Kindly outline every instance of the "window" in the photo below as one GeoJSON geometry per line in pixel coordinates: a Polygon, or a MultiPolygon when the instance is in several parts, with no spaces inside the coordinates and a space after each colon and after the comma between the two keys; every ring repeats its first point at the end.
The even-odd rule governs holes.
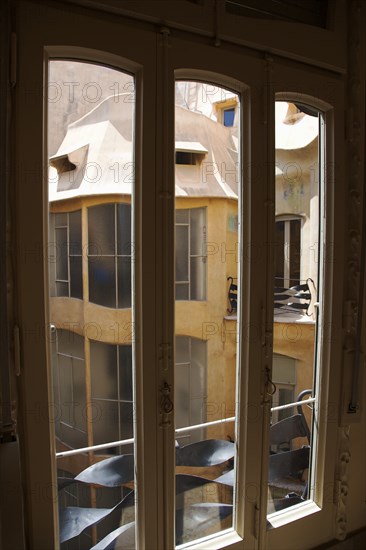
{"type": "MultiPolygon", "coordinates": [[[[290,357],[274,354],[273,357],[272,380],[276,387],[276,391],[273,396],[272,405],[274,407],[280,406],[294,401],[296,384],[296,360],[290,357]]],[[[291,415],[291,410],[286,409],[276,411],[272,415],[272,422],[276,422],[291,415]]]]}
{"type": "Polygon", "coordinates": [[[56,296],[62,296],[83,299],[82,280],[82,251],[81,228],[81,210],[73,212],[55,213],[51,213],[50,218],[50,224],[53,229],[54,241],[54,254],[50,259],[52,294],[56,296]]]}
{"type": "Polygon", "coordinates": [[[176,164],[189,165],[194,165],[198,162],[196,162],[196,157],[194,153],[185,151],[176,151],[176,164]]]}
{"type": "Polygon", "coordinates": [[[205,208],[193,208],[191,209],[177,209],[176,214],[176,257],[175,261],[176,271],[176,300],[206,300],[206,212],[205,208]]]}
{"type": "Polygon", "coordinates": [[[272,377],[273,389],[271,413],[270,439],[268,512],[271,519],[271,513],[283,510],[314,497],[313,481],[317,466],[318,433],[316,412],[319,395],[319,376],[322,368],[319,363],[320,343],[317,337],[319,317],[315,308],[309,311],[309,304],[314,301],[316,292],[321,296],[323,280],[323,269],[317,260],[317,248],[320,240],[323,200],[323,180],[319,177],[314,177],[303,158],[298,154],[298,150],[309,152],[315,165],[319,167],[323,152],[322,113],[318,112],[317,117],[305,114],[292,126],[281,115],[289,109],[286,102],[278,101],[275,106],[276,116],[276,151],[277,167],[275,189],[275,211],[282,210],[293,213],[277,217],[275,222],[274,291],[274,311],[272,377]],[[296,211],[303,211],[306,216],[306,222],[296,215],[296,211]],[[283,147],[287,143],[288,148],[284,151],[283,147]]]}
{"type": "Polygon", "coordinates": [[[176,151],[175,154],[175,159],[176,165],[185,165],[198,166],[207,158],[208,150],[201,143],[191,140],[193,141],[176,141],[175,146],[176,151]]]}
{"type": "Polygon", "coordinates": [[[234,124],[235,112],[235,108],[229,108],[223,110],[223,122],[224,126],[229,127],[233,126],[234,124]]]}
{"type": "Polygon", "coordinates": [[[230,132],[217,118],[210,106],[213,99],[225,97],[227,93],[235,96],[234,103],[239,103],[239,96],[219,86],[211,87],[206,82],[186,83],[182,80],[176,88],[176,101],[179,101],[179,89],[189,89],[185,111],[175,108],[175,143],[182,139],[204,144],[207,153],[199,178],[177,166],[175,172],[175,336],[176,367],[174,380],[176,461],[176,487],[175,504],[176,518],[175,545],[187,544],[232,528],[235,506],[232,484],[235,476],[235,442],[238,431],[235,402],[239,364],[235,334],[223,334],[223,315],[227,307],[227,295],[223,291],[229,274],[238,278],[237,235],[232,220],[239,214],[240,176],[236,177],[240,133],[235,143],[230,132]],[[194,97],[193,90],[209,100],[197,110],[200,99],[194,97]],[[196,513],[203,509],[205,518],[202,522],[196,513]]]}
{"type": "Polygon", "coordinates": [[[129,204],[104,204],[88,208],[88,257],[89,279],[89,300],[94,303],[113,308],[131,308],[131,208],[129,204]]]}
{"type": "Polygon", "coordinates": [[[300,283],[301,275],[301,218],[291,218],[289,219],[276,219],[275,230],[275,274],[276,286],[287,288],[294,286],[300,283]]]}
{"type": "MultiPolygon", "coordinates": [[[[35,12],[36,2],[16,4],[21,35],[19,42],[19,81],[32,90],[56,82],[49,92],[65,92],[54,104],[34,93],[31,109],[20,93],[14,123],[18,125],[16,198],[18,221],[32,214],[34,223],[17,223],[19,296],[17,307],[22,334],[22,411],[30,411],[25,419],[25,497],[31,547],[57,548],[57,523],[53,534],[55,470],[69,471],[67,463],[74,462],[73,476],[113,458],[122,461],[124,442],[109,438],[130,436],[130,424],[121,421],[131,412],[131,395],[122,397],[116,364],[121,364],[121,347],[131,346],[133,410],[132,435],[135,466],[121,485],[138,490],[132,547],[173,548],[182,543],[195,547],[201,535],[212,537],[200,546],[245,550],[260,546],[294,548],[293,532],[300,532],[302,545],[310,548],[319,543],[311,524],[324,524],[323,541],[330,536],[329,518],[335,506],[322,495],[324,484],[334,481],[335,467],[329,473],[325,466],[336,450],[328,437],[328,396],[340,395],[340,360],[335,345],[323,336],[322,327],[339,327],[343,300],[336,296],[344,281],[321,252],[328,243],[341,246],[341,258],[345,258],[340,224],[331,218],[333,210],[341,209],[341,199],[333,200],[332,194],[345,180],[337,172],[347,165],[341,155],[333,182],[323,169],[333,163],[330,153],[343,117],[342,79],[323,67],[338,67],[330,60],[313,69],[308,55],[284,59],[286,52],[266,58],[254,51],[262,36],[248,48],[227,45],[228,20],[224,23],[225,38],[218,49],[183,29],[162,40],[159,26],[133,24],[119,12],[111,17],[78,8],[78,48],[68,40],[67,30],[75,28],[75,6],[59,10],[59,2],[35,12]],[[44,166],[42,113],[45,106],[59,111],[63,134],[57,156],[85,148],[74,188],[59,188],[50,210],[58,215],[81,207],[83,235],[83,300],[48,297],[43,283],[45,268],[41,261],[29,261],[29,254],[46,249],[43,202],[47,194],[40,174],[26,171],[33,166],[44,166]],[[295,526],[295,511],[278,510],[283,526],[266,531],[266,506],[271,458],[268,437],[272,433],[270,417],[298,407],[288,392],[294,384],[283,384],[279,407],[271,400],[272,352],[296,360],[295,401],[300,388],[312,390],[305,409],[311,434],[308,442],[309,486],[305,501],[298,506],[295,526]],[[94,422],[87,423],[87,449],[58,450],[55,462],[51,459],[53,425],[49,418],[48,339],[43,336],[51,321],[60,331],[67,326],[84,340],[85,402],[94,422]],[[275,212],[302,217],[300,276],[308,276],[304,259],[313,243],[321,243],[309,253],[318,260],[315,266],[307,259],[317,291],[317,305],[310,316],[273,318],[273,304],[275,212]],[[174,447],[184,433],[177,425],[179,387],[174,387],[179,375],[175,363],[183,336],[190,340],[191,356],[178,364],[191,375],[195,361],[192,349],[204,342],[206,362],[205,385],[196,394],[205,404],[199,427],[185,426],[189,432],[203,435],[196,441],[174,447]],[[306,115],[288,128],[285,141],[273,143],[275,97],[282,103],[309,104],[318,110],[316,135],[306,115]],[[173,95],[175,81],[198,81],[206,96],[177,114],[173,95]],[[207,163],[194,166],[175,164],[176,140],[201,143],[207,150],[207,163]],[[226,128],[207,96],[218,98],[224,85],[237,99],[235,126],[226,128]],[[226,320],[228,276],[237,282],[237,316],[226,320]],[[188,465],[183,449],[191,445],[208,450],[207,464],[188,465]],[[131,209],[131,232],[119,227],[119,203],[131,209]],[[46,66],[64,61],[68,75],[53,79],[46,66]],[[43,499],[32,492],[35,484],[52,489],[52,499],[43,499]],[[185,477],[191,467],[200,486],[185,490],[185,477]],[[136,262],[131,249],[119,251],[124,239],[136,241],[136,262]],[[301,180],[289,172],[289,162],[302,163],[301,180]],[[211,461],[214,446],[226,449],[218,464],[211,461]],[[131,161],[137,168],[132,182],[123,177],[131,161]],[[119,260],[126,260],[128,274],[119,281],[119,260]],[[306,122],[310,142],[301,145],[301,130],[306,122]],[[137,334],[124,337],[127,323],[133,323],[137,334]],[[75,101],[70,101],[68,82],[81,83],[74,87],[75,101]],[[124,297],[123,282],[130,281],[130,298],[124,297]],[[42,422],[33,413],[38,402],[42,408],[42,422]],[[101,409],[108,426],[99,430],[101,409]],[[238,231],[232,231],[234,218],[238,215],[238,231]],[[275,178],[274,161],[282,175],[275,178]],[[309,515],[318,511],[316,522],[309,515]]],[[[95,481],[90,485],[93,513],[102,514],[103,502],[94,497],[95,481]]],[[[186,403],[181,423],[193,421],[197,409],[186,403]]],[[[91,523],[86,528],[94,546],[102,541],[91,523]]],[[[68,353],[78,360],[64,371],[79,376],[79,356],[68,353]]],[[[76,397],[68,390],[65,397],[77,412],[76,397]]],[[[72,533],[68,545],[78,547],[80,534],[72,533]]],[[[67,422],[75,433],[83,429],[69,416],[67,422]]],[[[121,527],[126,528],[128,519],[121,507],[121,527]]],[[[192,6],[206,14],[210,3],[192,6]]],[[[48,116],[52,138],[58,125],[48,116]]]]}
{"type": "Polygon", "coordinates": [[[53,356],[52,364],[53,370],[54,394],[56,409],[56,436],[60,445],[59,449],[84,447],[87,443],[87,429],[85,379],[84,338],[73,332],[54,328],[52,334],[53,356]]]}
{"type": "MultiPolygon", "coordinates": [[[[108,441],[112,442],[133,438],[133,396],[132,373],[132,347],[128,345],[118,346],[105,343],[92,341],[90,345],[91,369],[91,398],[94,411],[98,418],[98,422],[93,422],[93,444],[97,445],[108,441]]],[[[131,452],[131,444],[119,449],[115,446],[112,450],[113,453],[122,453],[131,452]]]]}

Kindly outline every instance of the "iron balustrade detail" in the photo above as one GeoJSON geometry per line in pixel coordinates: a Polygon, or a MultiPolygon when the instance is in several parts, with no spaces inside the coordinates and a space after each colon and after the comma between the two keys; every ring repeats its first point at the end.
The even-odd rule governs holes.
{"type": "MultiPolygon", "coordinates": [[[[276,285],[276,280],[275,278],[274,295],[274,309],[276,314],[288,312],[304,314],[311,317],[310,307],[314,300],[316,294],[314,281],[310,278],[308,278],[303,282],[299,281],[294,285],[288,288],[276,285]]],[[[228,298],[229,306],[227,309],[227,313],[231,315],[236,315],[237,311],[237,303],[238,287],[237,278],[230,276],[226,279],[229,281],[228,298]]]]}

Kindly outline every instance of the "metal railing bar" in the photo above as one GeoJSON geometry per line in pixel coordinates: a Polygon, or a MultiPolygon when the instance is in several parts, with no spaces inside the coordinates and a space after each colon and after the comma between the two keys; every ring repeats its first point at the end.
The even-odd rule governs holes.
{"type": "Polygon", "coordinates": [[[235,421],[237,417],[229,417],[231,418],[226,418],[213,421],[200,424],[176,429],[174,433],[182,433],[207,427],[235,421]]]}
{"type": "Polygon", "coordinates": [[[274,407],[271,408],[271,412],[275,411],[282,410],[298,406],[299,405],[301,405],[313,403],[317,400],[316,399],[314,396],[313,398],[309,398],[305,400],[295,402],[287,404],[274,407]]]}
{"type": "Polygon", "coordinates": [[[102,444],[86,447],[64,451],[56,453],[56,458],[61,458],[66,456],[70,456],[91,451],[107,449],[119,446],[127,445],[135,442],[133,437],[129,439],[121,440],[113,442],[102,444]]]}
{"type": "MultiPolygon", "coordinates": [[[[119,446],[122,446],[134,443],[134,437],[129,439],[121,440],[113,442],[76,449],[56,453],[56,458],[61,458],[66,456],[70,456],[82,453],[107,449],[119,446]]],[[[196,430],[208,427],[236,421],[236,417],[230,417],[212,421],[176,429],[174,433],[178,434],[196,430]]],[[[308,399],[287,404],[271,408],[271,412],[296,407],[300,405],[310,404],[315,402],[317,398],[313,397],[308,399]]]]}

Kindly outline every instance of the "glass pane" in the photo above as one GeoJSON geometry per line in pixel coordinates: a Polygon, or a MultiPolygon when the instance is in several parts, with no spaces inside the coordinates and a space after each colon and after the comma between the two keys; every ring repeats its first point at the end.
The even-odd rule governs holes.
{"type": "Polygon", "coordinates": [[[135,405],[133,401],[134,358],[132,348],[127,339],[128,327],[132,325],[131,299],[132,277],[131,208],[133,188],[131,169],[134,165],[134,128],[135,110],[133,98],[134,80],[130,75],[103,66],[69,60],[52,60],[49,64],[49,78],[51,83],[62,91],[57,101],[48,103],[48,148],[50,157],[49,211],[53,213],[50,217],[50,290],[63,300],[50,297],[50,321],[56,328],[52,330],[52,366],[54,394],[57,468],[60,486],[59,498],[61,550],[89,550],[97,545],[135,549],[134,447],[135,405]],[[116,470],[121,475],[110,484],[110,460],[123,454],[116,470]],[[118,541],[101,541],[119,527],[128,524],[126,531],[118,537],[118,541]],[[94,515],[98,508],[104,510],[105,516],[97,522],[94,515]],[[78,304],[74,299],[88,298],[85,304],[78,304]],[[123,312],[116,312],[117,307],[126,308],[123,312]],[[69,83],[78,83],[71,90],[69,83]],[[80,474],[77,484],[72,480],[80,474]],[[93,467],[98,462],[98,473],[93,467]]]}
{"type": "Polygon", "coordinates": [[[117,254],[131,256],[131,206],[126,204],[117,204],[117,254]]]}
{"type": "Polygon", "coordinates": [[[199,255],[201,256],[205,254],[204,232],[205,218],[205,209],[201,208],[194,208],[190,210],[190,252],[191,256],[199,255]]]}
{"type": "Polygon", "coordinates": [[[60,386],[59,386],[61,410],[61,421],[68,424],[73,427],[73,388],[72,365],[72,361],[70,357],[59,355],[58,360],[59,382],[60,386]]]}
{"type": "Polygon", "coordinates": [[[223,115],[224,121],[224,125],[227,126],[233,126],[234,122],[235,113],[235,109],[225,109],[223,115]]]}
{"type": "Polygon", "coordinates": [[[55,227],[66,227],[67,225],[67,213],[57,213],[53,216],[55,216],[55,227]]]}
{"type": "Polygon", "coordinates": [[[230,91],[198,82],[176,82],[176,101],[184,104],[185,109],[176,108],[175,142],[189,141],[201,144],[208,152],[204,155],[196,155],[196,163],[191,166],[176,165],[176,183],[180,187],[175,199],[176,213],[175,270],[176,284],[175,321],[176,349],[175,385],[176,469],[176,545],[191,543],[199,538],[214,534],[233,526],[235,470],[235,454],[236,424],[231,418],[235,416],[237,373],[237,313],[228,316],[229,298],[229,276],[237,283],[238,267],[236,255],[227,253],[223,262],[222,252],[235,250],[238,240],[237,224],[230,223],[239,215],[237,168],[240,135],[235,114],[239,108],[239,97],[230,91]],[[233,114],[230,126],[225,127],[224,120],[218,121],[216,115],[224,97],[233,100],[233,114]],[[219,186],[214,171],[204,172],[205,182],[201,185],[203,171],[211,162],[213,166],[225,166],[226,190],[219,186]],[[221,483],[213,481],[198,486],[198,477],[214,480],[227,472],[229,481],[221,483]],[[206,260],[206,239],[217,252],[206,260]],[[218,448],[226,450],[216,461],[218,448]],[[210,421],[219,421],[212,426],[210,421]]]}
{"type": "Polygon", "coordinates": [[[188,300],[189,298],[189,283],[176,283],[176,300],[188,300]]]}
{"type": "Polygon", "coordinates": [[[284,272],[285,252],[284,221],[276,221],[275,228],[275,285],[279,287],[283,287],[284,283],[284,272]]]}
{"type": "Polygon", "coordinates": [[[133,437],[133,424],[134,420],[133,415],[133,404],[126,402],[120,402],[120,439],[127,439],[133,437]]]}
{"type": "Polygon", "coordinates": [[[133,391],[132,368],[132,346],[126,345],[122,346],[119,346],[119,399],[125,401],[133,401],[133,391]]]}
{"type": "Polygon", "coordinates": [[[300,283],[301,254],[301,220],[290,220],[290,251],[289,249],[290,256],[290,274],[291,286],[293,286],[300,283]]]}
{"type": "Polygon", "coordinates": [[[56,282],[56,295],[60,297],[65,296],[69,296],[69,284],[66,282],[56,282]]]}
{"type": "Polygon", "coordinates": [[[117,368],[117,346],[98,342],[90,342],[91,374],[91,392],[92,398],[114,399],[118,399],[117,368]]]}
{"type": "Polygon", "coordinates": [[[207,357],[207,347],[206,343],[194,338],[191,338],[191,373],[190,394],[192,399],[204,399],[206,395],[206,379],[207,357]]]}
{"type": "Polygon", "coordinates": [[[104,204],[88,208],[88,255],[99,256],[115,254],[115,205],[111,204],[104,204]]]}
{"type": "Polygon", "coordinates": [[[109,307],[116,308],[116,288],[115,257],[89,257],[88,265],[89,269],[89,300],[94,303],[109,307]]]}
{"type": "Polygon", "coordinates": [[[301,405],[301,401],[315,396],[316,359],[317,310],[313,305],[318,301],[319,277],[319,265],[316,247],[320,240],[319,223],[319,178],[314,167],[319,165],[319,117],[304,113],[289,124],[285,116],[291,104],[282,101],[276,103],[276,174],[275,205],[276,215],[284,218],[275,224],[275,236],[274,326],[272,379],[276,387],[272,402],[270,438],[268,512],[280,511],[311,497],[311,479],[310,456],[316,443],[313,437],[313,405],[301,405]],[[299,212],[307,222],[301,223],[299,212]]]}
{"type": "Polygon", "coordinates": [[[189,405],[190,397],[190,363],[187,364],[182,364],[176,365],[175,374],[175,401],[176,415],[175,420],[177,429],[190,425],[189,405]]]}
{"type": "Polygon", "coordinates": [[[176,228],[176,256],[175,260],[176,268],[176,281],[188,281],[189,252],[188,243],[188,227],[177,225],[176,228]]]}
{"type": "Polygon", "coordinates": [[[176,223],[183,223],[188,224],[189,222],[189,209],[176,209],[175,216],[176,223]]]}
{"type": "Polygon", "coordinates": [[[128,257],[117,258],[118,274],[118,308],[127,308],[131,307],[131,283],[132,285],[131,276],[131,259],[132,258],[128,257]]]}
{"type": "Polygon", "coordinates": [[[67,228],[60,228],[55,230],[56,238],[56,249],[57,253],[56,258],[56,279],[67,281],[68,279],[68,261],[67,232],[67,228]]]}
{"type": "Polygon", "coordinates": [[[102,444],[108,442],[119,441],[119,419],[118,402],[116,401],[92,399],[94,423],[93,421],[93,440],[95,445],[102,444]]]}
{"type": "Polygon", "coordinates": [[[82,291],[83,293],[82,286],[82,256],[70,256],[70,296],[76,298],[83,299],[82,291]]]}
{"type": "Polygon", "coordinates": [[[74,332],[67,330],[63,330],[57,329],[57,338],[58,352],[72,357],[76,357],[80,359],[84,359],[84,338],[78,334],[74,332]]]}
{"type": "Polygon", "coordinates": [[[206,265],[202,257],[192,257],[190,263],[191,300],[204,300],[206,296],[206,265]]]}
{"type": "Polygon", "coordinates": [[[72,358],[72,368],[73,378],[72,382],[73,386],[74,410],[74,415],[75,427],[80,430],[82,430],[86,434],[87,430],[85,410],[86,402],[86,394],[85,371],[85,364],[84,360],[80,360],[76,358],[72,358]]]}
{"type": "Polygon", "coordinates": [[[70,239],[69,247],[69,251],[70,255],[82,255],[82,246],[81,223],[81,210],[69,213],[69,241],[70,239]]]}

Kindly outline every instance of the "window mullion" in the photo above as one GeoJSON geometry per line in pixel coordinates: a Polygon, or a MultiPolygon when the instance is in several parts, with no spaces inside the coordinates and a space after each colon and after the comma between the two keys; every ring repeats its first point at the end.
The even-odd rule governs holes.
{"type": "Polygon", "coordinates": [[[174,173],[175,161],[174,112],[174,75],[171,64],[170,34],[168,29],[162,29],[157,36],[158,46],[157,55],[156,104],[155,108],[156,118],[155,130],[156,134],[156,196],[155,200],[157,217],[155,234],[157,242],[156,253],[156,327],[156,341],[159,360],[157,365],[156,376],[158,403],[158,476],[160,492],[158,496],[158,507],[161,512],[158,533],[159,548],[173,548],[175,539],[175,445],[174,420],[172,412],[166,413],[163,407],[164,403],[163,387],[168,393],[167,398],[174,405],[174,299],[175,295],[174,266],[174,230],[175,186],[174,173]]]}

